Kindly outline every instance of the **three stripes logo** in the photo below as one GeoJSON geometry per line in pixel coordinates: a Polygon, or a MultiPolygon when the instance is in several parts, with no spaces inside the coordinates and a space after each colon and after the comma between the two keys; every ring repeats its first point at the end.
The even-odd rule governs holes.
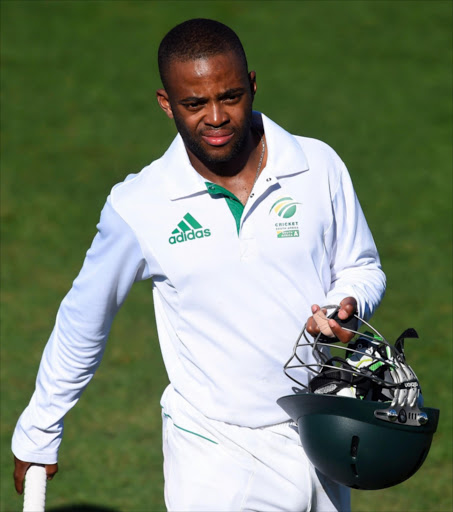
{"type": "Polygon", "coordinates": [[[211,236],[210,229],[204,229],[198,221],[189,213],[187,213],[172,232],[172,236],[170,236],[169,241],[170,244],[174,244],[202,238],[211,236]]]}

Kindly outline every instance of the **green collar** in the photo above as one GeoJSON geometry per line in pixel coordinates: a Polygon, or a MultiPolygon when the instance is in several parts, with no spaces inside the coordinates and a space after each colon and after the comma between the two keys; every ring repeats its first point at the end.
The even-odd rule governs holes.
{"type": "Polygon", "coordinates": [[[235,220],[237,229],[237,232],[239,235],[241,219],[244,209],[244,206],[236,196],[232,193],[226,189],[216,184],[209,182],[205,182],[208,192],[212,197],[224,197],[229,208],[235,220]]]}

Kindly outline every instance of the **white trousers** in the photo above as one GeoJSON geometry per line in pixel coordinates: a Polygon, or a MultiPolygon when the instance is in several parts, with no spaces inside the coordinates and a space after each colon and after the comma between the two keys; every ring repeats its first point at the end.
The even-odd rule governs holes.
{"type": "Polygon", "coordinates": [[[165,501],[168,510],[174,512],[266,512],[270,511],[293,512],[350,512],[350,490],[346,487],[336,484],[317,472],[308,460],[300,444],[299,436],[290,422],[268,427],[255,429],[228,424],[205,418],[170,386],[165,391],[162,398],[164,470],[165,484],[165,501]]]}

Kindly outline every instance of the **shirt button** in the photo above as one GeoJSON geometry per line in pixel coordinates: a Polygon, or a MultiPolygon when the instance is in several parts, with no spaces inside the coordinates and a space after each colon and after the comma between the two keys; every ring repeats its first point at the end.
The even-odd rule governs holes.
{"type": "Polygon", "coordinates": [[[251,195],[250,193],[250,198],[253,198],[254,197],[254,193],[252,193],[251,195]]]}
{"type": "Polygon", "coordinates": [[[273,179],[269,177],[265,180],[268,182],[272,180],[273,179]]]}

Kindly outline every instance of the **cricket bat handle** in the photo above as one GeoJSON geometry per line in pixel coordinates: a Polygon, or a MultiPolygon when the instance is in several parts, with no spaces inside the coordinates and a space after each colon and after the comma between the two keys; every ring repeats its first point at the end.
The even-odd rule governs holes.
{"type": "Polygon", "coordinates": [[[46,490],[47,478],[45,466],[33,465],[28,468],[25,478],[24,499],[23,512],[44,512],[45,510],[46,490]]]}

